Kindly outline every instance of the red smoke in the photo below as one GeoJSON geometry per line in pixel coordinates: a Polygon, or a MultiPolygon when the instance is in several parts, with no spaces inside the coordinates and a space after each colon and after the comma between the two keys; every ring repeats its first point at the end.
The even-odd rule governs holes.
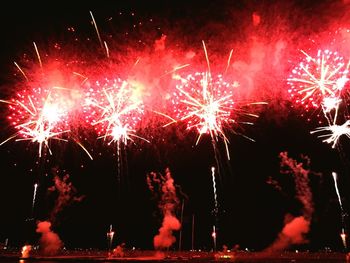
{"type": "Polygon", "coordinates": [[[285,249],[291,246],[291,245],[300,244],[306,243],[305,236],[309,231],[310,223],[310,221],[306,220],[303,216],[299,216],[292,219],[290,222],[286,223],[282,230],[279,234],[277,239],[268,249],[268,251],[280,251],[285,249]]]}
{"type": "Polygon", "coordinates": [[[51,231],[51,223],[47,221],[39,221],[37,225],[36,233],[41,233],[40,243],[40,247],[44,255],[55,255],[60,250],[63,245],[63,242],[62,242],[57,234],[51,231]]]}
{"type": "Polygon", "coordinates": [[[299,201],[303,204],[303,215],[294,218],[290,215],[285,216],[288,220],[282,230],[279,234],[277,238],[271,246],[266,251],[278,251],[286,249],[293,245],[303,244],[308,242],[305,236],[309,231],[312,214],[314,210],[312,200],[312,193],[309,186],[309,177],[310,170],[304,168],[305,165],[309,167],[310,161],[309,157],[303,156],[303,162],[299,163],[295,160],[288,157],[288,152],[281,152],[279,156],[280,156],[281,160],[281,172],[284,173],[293,174],[295,182],[296,188],[296,196],[299,201]]]}
{"type": "Polygon", "coordinates": [[[154,237],[154,246],[156,249],[169,248],[174,242],[175,244],[176,238],[172,235],[172,231],[180,229],[181,225],[178,219],[174,216],[169,213],[169,214],[164,215],[164,217],[161,228],[159,230],[159,234],[154,237]]]}
{"type": "Polygon", "coordinates": [[[155,190],[156,186],[159,191],[160,197],[159,207],[162,211],[164,217],[161,228],[160,227],[159,232],[154,238],[154,245],[155,249],[159,250],[169,248],[177,239],[172,235],[174,230],[178,230],[182,227],[175,215],[175,209],[179,202],[176,193],[176,189],[174,185],[174,180],[171,175],[170,171],[167,167],[166,171],[165,176],[152,172],[147,175],[147,183],[151,191],[156,194],[155,190]]]}
{"type": "Polygon", "coordinates": [[[75,202],[79,202],[85,197],[81,196],[77,197],[77,191],[76,189],[69,180],[69,176],[68,174],[64,175],[62,179],[58,176],[58,171],[55,167],[53,170],[54,178],[54,186],[51,187],[47,190],[52,191],[56,191],[58,195],[53,209],[50,216],[50,221],[54,223],[56,220],[57,214],[65,207],[75,202]]]}
{"type": "Polygon", "coordinates": [[[310,166],[310,159],[306,156],[302,156],[304,162],[299,163],[295,160],[288,157],[288,152],[280,152],[281,164],[281,168],[286,170],[280,171],[283,173],[293,174],[295,182],[296,190],[296,196],[303,205],[303,213],[305,217],[310,221],[312,214],[314,210],[312,200],[312,193],[309,186],[309,175],[310,171],[302,166],[310,166]]]}

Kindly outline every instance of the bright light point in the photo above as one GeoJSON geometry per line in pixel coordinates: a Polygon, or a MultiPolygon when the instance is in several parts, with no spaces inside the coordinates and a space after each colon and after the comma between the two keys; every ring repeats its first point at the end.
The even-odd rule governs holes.
{"type": "Polygon", "coordinates": [[[339,106],[342,101],[341,99],[334,97],[325,97],[322,102],[322,105],[321,103],[324,112],[327,113],[328,113],[334,109],[338,109],[339,106]]]}
{"type": "Polygon", "coordinates": [[[112,131],[110,135],[113,137],[113,140],[117,141],[124,137],[125,138],[127,138],[127,128],[118,126],[116,126],[112,128],[112,131]]]}
{"type": "Polygon", "coordinates": [[[60,116],[59,117],[59,113],[58,106],[53,104],[47,104],[49,105],[45,105],[42,112],[43,118],[45,118],[48,122],[53,123],[58,121],[60,116]]]}

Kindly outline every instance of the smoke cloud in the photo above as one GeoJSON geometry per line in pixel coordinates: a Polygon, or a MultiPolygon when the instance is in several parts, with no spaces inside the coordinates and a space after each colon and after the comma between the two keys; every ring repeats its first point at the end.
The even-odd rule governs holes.
{"type": "Polygon", "coordinates": [[[303,207],[301,216],[295,217],[291,215],[286,215],[285,224],[281,232],[279,233],[277,238],[271,246],[266,249],[270,252],[275,251],[279,251],[287,249],[293,245],[303,244],[308,242],[306,235],[310,229],[310,225],[314,209],[312,199],[312,193],[309,186],[309,175],[310,171],[303,166],[310,166],[310,160],[307,156],[302,156],[303,162],[299,163],[295,160],[289,157],[287,152],[281,152],[279,156],[281,160],[280,164],[281,166],[281,173],[292,174],[294,178],[296,190],[296,198],[302,203],[303,207]]]}
{"type": "Polygon", "coordinates": [[[48,221],[39,221],[37,225],[37,227],[36,232],[41,234],[40,243],[40,247],[42,251],[43,254],[46,255],[51,256],[57,254],[60,249],[62,248],[63,244],[58,235],[51,230],[51,223],[48,221]]]}
{"type": "Polygon", "coordinates": [[[53,171],[54,177],[53,182],[54,180],[54,186],[50,187],[48,190],[51,192],[56,192],[58,195],[53,209],[50,215],[50,222],[55,223],[56,221],[57,216],[63,209],[63,208],[76,202],[80,202],[85,197],[83,196],[77,196],[77,191],[76,189],[69,180],[69,178],[70,178],[68,174],[64,175],[62,179],[60,178],[58,174],[58,170],[54,168],[53,171]]]}
{"type": "Polygon", "coordinates": [[[152,192],[160,197],[159,208],[161,209],[163,216],[163,221],[158,234],[154,238],[153,242],[156,250],[160,250],[168,248],[175,243],[176,239],[173,235],[173,231],[179,230],[181,228],[181,224],[175,215],[175,210],[179,202],[176,193],[176,189],[174,184],[174,180],[171,175],[169,168],[167,168],[164,176],[159,173],[152,172],[147,175],[147,183],[149,188],[152,192]],[[158,192],[155,191],[158,190],[158,192]]]}

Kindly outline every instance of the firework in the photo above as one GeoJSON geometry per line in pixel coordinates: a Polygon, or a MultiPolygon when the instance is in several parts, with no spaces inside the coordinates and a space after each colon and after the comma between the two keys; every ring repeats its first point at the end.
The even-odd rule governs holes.
{"type": "Polygon", "coordinates": [[[222,75],[218,75],[216,78],[212,78],[208,72],[198,72],[193,75],[191,74],[184,78],[181,78],[181,83],[175,86],[177,90],[174,94],[173,102],[176,119],[187,122],[187,129],[194,129],[198,131],[199,135],[196,144],[197,144],[203,134],[209,134],[216,142],[220,136],[223,140],[227,150],[227,155],[229,156],[228,150],[227,148],[229,141],[224,132],[224,127],[235,123],[235,120],[231,118],[231,112],[234,108],[233,91],[234,86],[231,84],[224,81],[222,75]]]}
{"type": "Polygon", "coordinates": [[[113,230],[112,224],[111,224],[108,232],[107,233],[107,238],[109,249],[110,251],[113,243],[113,240],[115,232],[113,230]]]}
{"type": "Polygon", "coordinates": [[[334,182],[334,184],[336,192],[338,199],[339,204],[341,209],[342,214],[343,212],[343,207],[339,191],[337,181],[337,173],[333,172],[332,171],[332,175],[334,182]]]}
{"type": "Polygon", "coordinates": [[[292,71],[288,79],[288,83],[290,87],[288,90],[292,99],[298,104],[303,105],[306,109],[313,108],[317,108],[321,105],[326,106],[331,101],[337,102],[330,108],[327,106],[327,111],[339,104],[338,103],[343,90],[349,79],[348,77],[349,69],[349,62],[345,62],[344,58],[337,53],[329,50],[319,50],[314,58],[305,52],[301,51],[305,56],[303,60],[292,71]]]}
{"type": "Polygon", "coordinates": [[[65,94],[66,89],[58,87],[47,88],[37,87],[30,89],[26,89],[20,92],[17,92],[16,97],[7,102],[9,106],[9,114],[8,119],[12,125],[17,129],[17,133],[6,140],[2,144],[13,138],[17,138],[16,141],[31,141],[39,144],[39,156],[41,158],[43,146],[48,148],[50,155],[49,140],[52,139],[66,141],[66,140],[60,137],[64,133],[69,132],[69,115],[72,105],[65,94]]]}
{"type": "MultiPolygon", "coordinates": [[[[234,119],[233,114],[237,115],[241,114],[256,118],[258,115],[246,112],[238,109],[238,103],[234,101],[234,89],[238,87],[237,82],[229,83],[224,80],[222,75],[218,75],[214,77],[208,72],[195,72],[197,73],[187,75],[184,79],[177,75],[177,78],[181,83],[176,85],[176,90],[173,94],[172,102],[174,107],[174,119],[187,122],[187,130],[196,130],[199,134],[195,144],[197,145],[204,134],[210,134],[215,149],[215,143],[220,139],[224,142],[228,159],[230,159],[228,147],[229,139],[225,133],[225,129],[229,129],[234,133],[238,134],[254,142],[254,140],[231,129],[232,125],[242,123],[252,125],[252,122],[239,122],[234,119]]],[[[245,105],[262,104],[267,104],[264,102],[249,103],[245,105]]]]}
{"type": "Polygon", "coordinates": [[[121,142],[125,144],[134,137],[148,141],[145,139],[140,137],[135,134],[137,124],[138,124],[144,111],[143,108],[143,103],[136,91],[131,84],[118,78],[112,80],[106,79],[103,84],[98,81],[95,83],[97,87],[90,87],[86,95],[84,111],[86,115],[86,122],[94,126],[99,138],[105,139],[110,138],[109,145],[113,142],[121,142]]]}
{"type": "Polygon", "coordinates": [[[21,257],[24,258],[28,258],[30,255],[31,249],[32,251],[32,246],[30,245],[24,245],[22,248],[21,253],[21,257]]]}
{"type": "Polygon", "coordinates": [[[347,236],[345,232],[345,230],[346,229],[342,228],[342,231],[340,235],[343,245],[346,250],[347,247],[347,236]]]}
{"type": "Polygon", "coordinates": [[[341,199],[340,193],[338,188],[337,177],[338,179],[337,173],[333,172],[332,171],[332,175],[334,182],[334,184],[338,200],[341,211],[341,215],[342,229],[340,236],[344,247],[346,250],[347,246],[347,242],[346,240],[347,236],[345,230],[345,218],[346,214],[343,208],[343,205],[341,199]]]}
{"type": "Polygon", "coordinates": [[[332,148],[335,148],[338,143],[341,136],[344,135],[349,138],[350,138],[350,120],[347,120],[344,124],[340,125],[334,124],[328,126],[320,127],[316,128],[315,130],[310,132],[311,134],[319,132],[323,132],[327,131],[331,132],[329,134],[319,135],[318,138],[322,138],[326,137],[327,138],[322,141],[329,144],[332,143],[332,148]]]}
{"type": "Polygon", "coordinates": [[[213,167],[211,168],[212,176],[213,189],[214,197],[214,213],[216,217],[218,212],[218,207],[217,192],[216,188],[215,171],[215,167],[213,167]]]}
{"type": "Polygon", "coordinates": [[[211,235],[213,239],[214,251],[216,251],[217,241],[217,233],[215,225],[213,225],[213,230],[211,235]]]}
{"type": "Polygon", "coordinates": [[[37,189],[38,185],[36,182],[34,185],[33,199],[32,202],[32,216],[33,216],[35,204],[36,198],[37,189]]]}

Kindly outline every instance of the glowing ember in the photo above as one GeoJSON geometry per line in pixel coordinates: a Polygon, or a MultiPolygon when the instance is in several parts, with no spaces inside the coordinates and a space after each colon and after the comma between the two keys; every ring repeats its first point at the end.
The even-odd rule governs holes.
{"type": "Polygon", "coordinates": [[[345,232],[344,228],[342,228],[342,231],[340,235],[344,248],[347,248],[347,236],[345,232]]]}
{"type": "Polygon", "coordinates": [[[316,57],[313,57],[303,51],[301,52],[306,56],[292,71],[288,79],[288,83],[291,87],[288,91],[295,102],[304,106],[306,109],[311,108],[318,108],[321,104],[325,105],[329,104],[330,100],[337,101],[339,98],[344,87],[348,81],[349,63],[346,64],[343,57],[340,56],[337,52],[333,52],[329,50],[318,50],[316,57]]]}
{"type": "Polygon", "coordinates": [[[32,246],[30,245],[24,245],[22,248],[21,253],[21,257],[24,258],[28,258],[30,255],[30,251],[32,250],[32,246]]]}

